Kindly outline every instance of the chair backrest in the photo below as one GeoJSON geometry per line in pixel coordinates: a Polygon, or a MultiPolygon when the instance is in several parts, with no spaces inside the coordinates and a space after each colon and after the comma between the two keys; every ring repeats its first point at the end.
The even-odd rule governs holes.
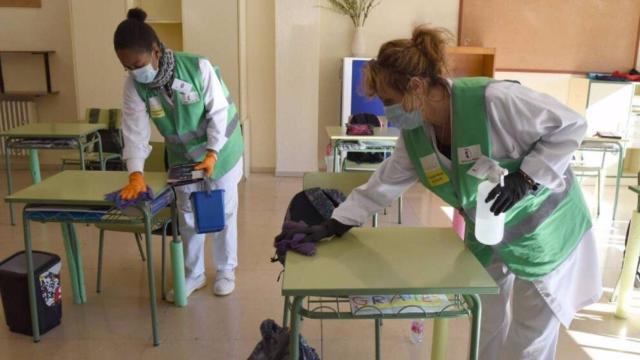
{"type": "Polygon", "coordinates": [[[108,129],[120,129],[122,120],[122,113],[121,109],[113,108],[108,109],[106,108],[88,108],[86,111],[86,121],[90,123],[97,123],[106,124],[108,127],[108,129]]]}
{"type": "Polygon", "coordinates": [[[145,171],[160,172],[166,171],[165,166],[165,142],[149,142],[152,147],[151,152],[145,162],[145,171]]]}
{"type": "Polygon", "coordinates": [[[367,182],[372,174],[371,172],[343,172],[339,173],[321,172],[310,172],[304,174],[303,181],[303,190],[315,187],[319,187],[325,189],[335,189],[340,191],[344,194],[348,196],[354,188],[364,184],[367,182]]]}

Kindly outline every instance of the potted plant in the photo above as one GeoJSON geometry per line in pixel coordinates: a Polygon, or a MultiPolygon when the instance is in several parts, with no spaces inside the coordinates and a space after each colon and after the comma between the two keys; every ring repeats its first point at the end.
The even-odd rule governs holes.
{"type": "Polygon", "coordinates": [[[361,57],[365,55],[365,44],[363,30],[366,21],[373,9],[380,4],[381,0],[326,0],[328,6],[325,6],[325,8],[349,17],[354,25],[354,33],[352,45],[352,55],[356,57],[361,57]]]}

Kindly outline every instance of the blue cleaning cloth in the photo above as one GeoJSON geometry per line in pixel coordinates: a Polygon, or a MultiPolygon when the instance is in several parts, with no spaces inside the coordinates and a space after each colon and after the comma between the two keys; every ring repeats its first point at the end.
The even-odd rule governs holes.
{"type": "Polygon", "coordinates": [[[131,206],[138,205],[143,202],[152,200],[154,197],[151,189],[148,185],[145,191],[140,193],[136,199],[130,200],[123,200],[119,195],[121,190],[114,191],[105,195],[105,200],[109,201],[114,202],[117,209],[122,210],[127,208],[131,206]]]}

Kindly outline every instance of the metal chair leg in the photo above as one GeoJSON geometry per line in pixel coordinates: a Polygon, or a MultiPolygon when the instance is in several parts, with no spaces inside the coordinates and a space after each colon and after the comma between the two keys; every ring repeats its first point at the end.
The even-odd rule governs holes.
{"type": "Polygon", "coordinates": [[[403,206],[403,199],[402,194],[398,199],[398,224],[402,224],[403,206]]]}
{"type": "Polygon", "coordinates": [[[144,251],[142,247],[142,235],[138,233],[135,233],[134,235],[135,237],[139,252],[141,259],[143,262],[146,261],[144,251]]]}
{"type": "Polygon", "coordinates": [[[103,261],[103,257],[104,235],[104,231],[102,228],[99,233],[99,243],[98,260],[97,279],[96,292],[101,294],[102,290],[102,277],[103,261]]]}

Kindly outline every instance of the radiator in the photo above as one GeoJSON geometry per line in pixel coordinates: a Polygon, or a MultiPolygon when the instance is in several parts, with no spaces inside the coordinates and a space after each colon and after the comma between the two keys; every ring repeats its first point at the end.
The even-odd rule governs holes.
{"type": "MultiPolygon", "coordinates": [[[[36,107],[34,101],[18,100],[2,100],[0,103],[0,132],[6,131],[12,128],[31,123],[35,123],[37,118],[36,107]]],[[[11,155],[26,156],[27,154],[26,150],[18,149],[11,149],[11,155]]],[[[4,154],[4,138],[0,138],[0,154],[4,154]]]]}

